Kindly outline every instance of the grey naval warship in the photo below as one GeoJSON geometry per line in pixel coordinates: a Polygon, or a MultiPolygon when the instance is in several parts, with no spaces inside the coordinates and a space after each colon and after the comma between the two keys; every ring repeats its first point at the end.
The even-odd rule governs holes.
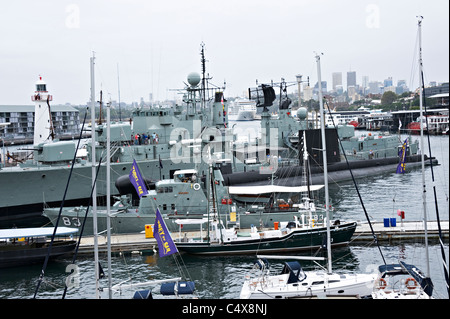
{"type": "MultiPolygon", "coordinates": [[[[111,196],[121,195],[115,185],[115,179],[128,174],[135,159],[143,175],[149,181],[171,178],[176,170],[191,168],[194,163],[200,161],[206,145],[217,153],[231,154],[227,148],[233,140],[228,124],[228,103],[223,96],[223,88],[214,87],[208,89],[203,68],[203,78],[197,72],[189,73],[183,97],[183,103],[172,108],[155,107],[151,108],[139,108],[133,111],[131,123],[110,123],[111,157],[111,196]],[[138,142],[134,138],[137,134],[150,137],[146,141],[138,142]]],[[[92,185],[92,166],[97,164],[99,159],[103,156],[97,179],[97,197],[106,197],[106,167],[104,158],[106,153],[106,128],[105,124],[95,126],[95,158],[97,163],[92,164],[92,145],[90,141],[86,145],[87,157],[74,157],[78,151],[76,142],[51,140],[50,127],[51,119],[47,118],[43,123],[36,121],[49,114],[51,96],[44,81],[40,80],[36,84],[36,90],[31,100],[35,101],[35,122],[40,138],[33,141],[33,158],[11,167],[0,166],[0,228],[19,227],[24,224],[48,222],[47,218],[41,217],[44,207],[60,207],[74,158],[73,170],[64,203],[68,206],[89,204],[92,185]]],[[[233,160],[234,170],[242,170],[244,164],[238,160],[233,160]]],[[[249,164],[248,167],[259,165],[249,164]]]]}
{"type": "MultiPolygon", "coordinates": [[[[322,223],[324,214],[320,206],[316,206],[310,192],[312,190],[320,190],[324,181],[323,171],[318,164],[305,169],[305,164],[321,161],[317,153],[317,132],[306,122],[306,109],[299,109],[297,119],[288,114],[289,109],[280,108],[280,115],[276,118],[263,114],[267,119],[266,126],[268,134],[262,134],[262,138],[266,137],[270,141],[269,147],[259,144],[251,145],[244,151],[233,147],[234,155],[229,158],[222,158],[223,152],[216,153],[210,149],[203,154],[211,159],[207,163],[213,163],[216,177],[216,199],[217,211],[224,225],[243,228],[262,227],[272,227],[276,223],[290,223],[296,218],[309,224],[322,223]],[[268,153],[270,159],[267,166],[261,166],[257,169],[244,166],[245,172],[236,172],[235,162],[246,163],[263,163],[257,158],[266,158],[268,153]],[[287,127],[291,128],[292,135],[287,135],[285,139],[274,140],[278,131],[283,135],[287,127]],[[277,178],[276,175],[289,167],[292,171],[289,177],[277,178]],[[290,166],[282,166],[285,161],[290,161],[290,166]],[[287,180],[291,181],[291,185],[285,185],[287,180]],[[285,147],[288,142],[291,147],[285,147]],[[300,158],[304,161],[298,164],[300,158]]],[[[205,184],[205,174],[208,166],[204,160],[191,164],[189,169],[180,169],[167,176],[148,182],[148,194],[139,198],[127,175],[120,176],[115,184],[121,195],[111,209],[111,225],[115,233],[129,233],[142,232],[146,226],[154,223],[156,209],[159,209],[170,231],[187,230],[196,230],[199,224],[191,221],[206,219],[209,201],[205,184]]],[[[398,163],[398,138],[390,135],[371,136],[354,138],[354,126],[341,126],[338,130],[330,129],[327,144],[333,146],[332,153],[333,165],[329,165],[333,179],[343,180],[347,178],[348,168],[336,160],[340,158],[339,150],[336,146],[338,135],[346,148],[352,150],[349,154],[354,171],[370,174],[380,172],[380,162],[391,164],[381,164],[382,171],[394,170],[398,163]],[[370,157],[369,147],[376,152],[377,156],[370,157]],[[349,147],[358,147],[358,152],[354,151],[349,147]],[[362,163],[373,163],[371,167],[362,163]]],[[[80,227],[85,216],[86,206],[65,207],[61,215],[64,225],[72,227],[80,227]]],[[[100,233],[106,229],[107,212],[105,207],[100,207],[97,214],[100,233]]],[[[44,213],[54,224],[59,213],[59,208],[45,208],[44,213]]],[[[92,225],[92,214],[88,214],[86,222],[85,233],[91,235],[92,225]]],[[[408,154],[413,155],[417,152],[417,143],[412,143],[408,148],[408,154]]]]}
{"type": "MultiPolygon", "coordinates": [[[[268,154],[278,156],[279,160],[273,173],[268,177],[259,171],[234,172],[223,174],[225,185],[239,185],[244,186],[267,185],[296,186],[305,185],[303,160],[301,152],[304,132],[306,137],[306,145],[310,159],[310,183],[315,184],[324,184],[324,178],[322,172],[321,133],[316,124],[317,120],[308,117],[307,109],[303,107],[298,108],[295,117],[291,106],[292,102],[287,94],[287,88],[289,84],[282,80],[279,84],[279,97],[278,114],[274,115],[270,113],[267,107],[272,105],[276,97],[273,83],[260,85],[256,88],[250,88],[248,94],[250,98],[256,100],[256,106],[263,108],[261,115],[261,136],[258,143],[242,148],[234,148],[234,156],[242,161],[248,161],[268,154]]],[[[421,159],[418,140],[413,141],[410,135],[405,143],[399,136],[385,133],[355,136],[355,128],[351,125],[327,126],[325,131],[327,148],[328,180],[337,182],[347,180],[351,180],[352,176],[358,178],[390,172],[395,173],[398,166],[401,152],[404,146],[405,160],[407,171],[421,166],[421,159]]],[[[433,163],[437,165],[437,160],[433,158],[433,163]]]]}
{"type": "MultiPolygon", "coordinates": [[[[269,185],[297,186],[305,185],[301,155],[302,131],[313,134],[306,139],[313,142],[308,152],[320,166],[320,155],[315,140],[320,140],[312,122],[308,121],[306,108],[299,108],[295,117],[291,108],[284,80],[280,84],[278,116],[272,116],[267,109],[276,99],[275,89],[270,85],[261,85],[254,89],[249,89],[249,98],[256,100],[256,106],[264,108],[261,117],[261,134],[254,144],[248,143],[240,148],[235,142],[237,138],[228,124],[228,102],[224,97],[223,88],[208,84],[208,79],[205,75],[204,52],[202,46],[202,75],[195,72],[189,74],[183,93],[183,103],[172,108],[156,107],[135,109],[130,123],[111,123],[111,196],[132,195],[131,206],[138,207],[139,201],[129,189],[128,174],[135,159],[145,179],[152,185],[159,180],[172,179],[175,171],[190,169],[213,153],[218,156],[225,185],[269,185]],[[150,137],[143,143],[136,143],[134,137],[138,134],[150,137]],[[278,157],[276,165],[269,165],[268,158],[278,157]]],[[[89,141],[86,146],[87,154],[86,158],[73,156],[78,152],[76,142],[39,140],[33,144],[33,159],[12,167],[0,167],[0,228],[16,227],[20,227],[22,222],[28,226],[33,217],[39,223],[49,223],[48,218],[41,216],[45,207],[60,207],[74,158],[73,172],[64,202],[66,207],[89,204],[92,184],[92,168],[106,152],[106,130],[104,124],[95,126],[95,155],[96,163],[92,163],[92,146],[89,141]]],[[[356,178],[386,172],[394,172],[399,160],[398,153],[403,144],[397,136],[387,135],[356,137],[351,126],[338,126],[337,129],[327,128],[327,145],[332,157],[329,161],[329,178],[338,181],[350,179],[346,163],[343,163],[337,137],[339,136],[356,178]]],[[[38,82],[33,99],[36,111],[48,112],[48,94],[46,84],[38,82]]],[[[99,169],[97,184],[97,197],[106,197],[106,165],[102,164],[99,169]]],[[[407,169],[413,168],[417,160],[420,166],[417,144],[410,141],[407,150],[407,169]]],[[[320,169],[315,174],[312,166],[312,184],[323,184],[323,176],[320,169]]],[[[41,132],[41,138],[51,135],[41,132]]],[[[48,130],[49,125],[40,125],[48,130]]]]}

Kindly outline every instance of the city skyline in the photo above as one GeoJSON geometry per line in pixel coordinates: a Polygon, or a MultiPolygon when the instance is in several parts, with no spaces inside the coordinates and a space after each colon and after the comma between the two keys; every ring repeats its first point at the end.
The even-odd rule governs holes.
{"type": "Polygon", "coordinates": [[[41,1],[22,0],[3,3],[0,15],[0,25],[4,31],[0,56],[0,86],[8,92],[0,97],[0,105],[22,105],[31,103],[30,97],[40,74],[46,82],[57,104],[84,104],[90,98],[90,79],[89,60],[94,51],[96,58],[95,74],[97,97],[102,89],[104,100],[118,100],[119,84],[121,101],[140,101],[142,96],[146,101],[151,93],[156,101],[177,98],[176,89],[182,89],[190,72],[201,72],[200,55],[201,42],[205,44],[206,70],[215,85],[221,86],[226,82],[226,96],[242,96],[243,92],[259,83],[278,82],[283,78],[295,83],[297,73],[302,75],[305,82],[308,76],[312,85],[317,82],[315,54],[321,53],[322,80],[327,81],[331,87],[333,72],[343,72],[342,86],[346,90],[347,71],[356,71],[356,82],[361,84],[363,75],[371,80],[383,81],[390,76],[396,80],[404,80],[411,90],[418,86],[417,66],[417,15],[423,15],[423,42],[425,82],[449,82],[449,2],[445,0],[418,1],[352,0],[339,1],[325,0],[285,0],[278,2],[266,0],[227,1],[195,0],[188,2],[173,0],[165,2],[137,0],[133,1],[117,0],[105,2],[101,0],[41,1]]]}
{"type": "MultiPolygon", "coordinates": [[[[378,79],[370,79],[370,76],[361,75],[361,81],[358,81],[358,76],[357,71],[350,71],[356,74],[356,92],[360,91],[363,96],[370,94],[383,94],[386,89],[390,90],[403,86],[405,89],[401,92],[393,92],[399,95],[405,92],[413,92],[418,88],[410,88],[408,85],[406,80],[402,79],[395,80],[394,78],[389,76],[382,80],[378,79]],[[386,81],[388,80],[392,81],[390,86],[386,86],[386,81]],[[368,83],[364,86],[365,81],[368,83]],[[373,88],[375,84],[377,88],[373,88]]],[[[152,94],[150,91],[147,95],[142,96],[135,100],[127,100],[121,99],[121,105],[136,106],[142,103],[148,104],[150,102],[155,102],[174,101],[183,99],[181,95],[175,98],[152,99],[152,94]]],[[[337,93],[338,96],[349,92],[347,83],[342,81],[340,85],[341,89],[335,90],[333,79],[336,74],[342,75],[342,72],[333,72],[331,77],[331,82],[322,79],[322,89],[324,93],[337,93]]],[[[317,95],[314,95],[318,87],[317,82],[313,83],[310,80],[309,85],[311,88],[311,93],[305,93],[305,89],[308,84],[307,79],[302,79],[302,95],[306,94],[307,99],[312,98],[317,100],[317,95]]],[[[58,105],[89,106],[90,101],[85,101],[80,103],[76,103],[69,101],[63,102],[54,102],[51,104],[58,105]]],[[[425,87],[438,86],[449,81],[438,82],[432,80],[428,83],[425,83],[425,87]]],[[[0,104],[1,105],[32,105],[33,103],[30,99],[30,102],[21,104],[8,103],[0,104]]],[[[228,98],[244,97],[246,90],[242,94],[234,95],[224,95],[228,98]]],[[[118,105],[118,99],[114,99],[108,100],[103,100],[104,105],[110,101],[115,105],[118,105]]],[[[292,87],[288,92],[288,94],[297,94],[298,92],[297,87],[292,87]]],[[[54,93],[47,83],[47,88],[50,94],[54,95],[54,93]]],[[[355,93],[353,88],[351,90],[352,94],[355,93]]],[[[30,91],[29,95],[33,93],[35,91],[30,91]]],[[[287,80],[292,83],[295,81],[292,81],[287,80]]]]}

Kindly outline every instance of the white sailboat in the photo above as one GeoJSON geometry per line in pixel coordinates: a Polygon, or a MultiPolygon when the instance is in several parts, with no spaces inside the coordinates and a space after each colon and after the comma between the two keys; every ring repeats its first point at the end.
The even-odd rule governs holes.
{"type": "MultiPolygon", "coordinates": [[[[324,113],[322,96],[321,81],[320,56],[316,55],[319,89],[319,94],[323,161],[327,224],[327,269],[320,271],[303,271],[297,259],[305,259],[305,257],[279,256],[258,256],[259,260],[253,270],[257,272],[246,276],[241,290],[240,299],[278,298],[298,298],[309,297],[328,298],[336,296],[345,297],[358,297],[369,296],[372,291],[373,284],[376,278],[376,274],[343,274],[333,273],[332,269],[329,203],[326,151],[324,113]],[[271,275],[266,263],[268,259],[296,260],[294,261],[285,262],[284,267],[281,273],[276,275],[271,275]]],[[[309,260],[324,260],[324,258],[314,258],[310,257],[309,260]]]]}
{"type": "MultiPolygon", "coordinates": [[[[424,128],[422,124],[420,127],[420,140],[422,152],[422,174],[423,196],[424,231],[425,235],[426,267],[425,275],[420,269],[413,265],[407,264],[401,261],[397,264],[383,265],[379,266],[379,274],[374,286],[372,294],[372,299],[428,299],[432,298],[433,288],[433,284],[430,277],[429,257],[428,253],[427,224],[426,195],[425,174],[424,141],[424,128]]],[[[418,24],[419,32],[419,59],[420,99],[420,118],[423,118],[423,89],[421,35],[421,29],[422,17],[419,17],[418,24]]]]}

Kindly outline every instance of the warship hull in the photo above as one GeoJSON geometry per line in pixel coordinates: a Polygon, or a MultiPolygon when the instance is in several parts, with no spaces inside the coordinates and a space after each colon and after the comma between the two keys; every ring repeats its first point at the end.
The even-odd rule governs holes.
{"type": "MultiPolygon", "coordinates": [[[[155,222],[155,215],[141,215],[135,210],[129,210],[125,212],[118,212],[111,209],[110,219],[111,233],[116,234],[128,234],[144,232],[146,225],[153,225],[155,222]]],[[[77,235],[81,235],[81,229],[84,221],[83,236],[93,236],[93,218],[92,209],[90,209],[85,220],[85,216],[87,207],[79,206],[78,207],[64,208],[61,214],[60,225],[78,229],[77,235]]],[[[102,233],[106,234],[107,228],[107,212],[103,206],[102,209],[97,211],[97,225],[98,233],[102,233]]],[[[55,226],[56,221],[59,213],[59,208],[44,208],[44,214],[51,222],[55,226]]]]}
{"type": "MultiPolygon", "coordinates": [[[[65,166],[12,167],[0,169],[0,194],[2,194],[0,209],[0,228],[39,226],[49,222],[41,216],[45,207],[60,207],[70,174],[71,166],[65,166]]],[[[92,185],[92,167],[88,165],[76,164],[73,169],[64,204],[68,206],[89,205],[92,185]]],[[[163,176],[169,176],[172,169],[191,167],[193,163],[181,163],[175,164],[170,161],[163,161],[164,169],[160,169],[158,160],[139,162],[142,175],[151,180],[156,180],[163,176]]],[[[110,187],[112,196],[120,195],[115,185],[116,178],[123,175],[128,175],[131,169],[132,161],[123,163],[111,163],[111,171],[112,181],[110,187]]],[[[100,199],[106,197],[106,165],[102,165],[99,172],[97,186],[97,194],[100,199]]]]}
{"type": "MultiPolygon", "coordinates": [[[[21,174],[15,174],[13,170],[3,169],[0,175],[0,190],[4,204],[0,208],[0,228],[21,227],[27,227],[34,223],[42,225],[48,223],[48,219],[42,216],[45,207],[60,208],[71,167],[63,168],[22,169],[21,174]]],[[[92,167],[79,165],[74,168],[65,201],[65,206],[89,205],[90,200],[92,167]]],[[[393,158],[349,162],[354,177],[358,178],[395,172],[398,164],[398,159],[393,158]]],[[[267,176],[256,171],[249,171],[227,174],[223,175],[225,185],[267,185],[272,183],[267,176]]],[[[303,185],[304,181],[302,177],[303,170],[301,166],[279,168],[275,175],[274,184],[286,186],[296,186],[303,185]]],[[[171,175],[171,169],[165,169],[160,172],[159,161],[149,161],[139,164],[142,174],[152,180],[158,180],[161,174],[167,176],[171,175]]],[[[346,163],[336,163],[328,166],[328,180],[336,182],[351,180],[351,175],[346,163]]],[[[249,214],[240,218],[241,228],[246,228],[252,225],[259,225],[262,220],[271,222],[272,216],[263,218],[249,214]]],[[[112,176],[126,175],[130,171],[132,163],[111,163],[112,176]]],[[[106,167],[102,166],[99,173],[97,188],[97,193],[100,198],[106,196],[106,186],[104,182],[106,174],[106,167]]],[[[420,155],[409,156],[406,162],[407,170],[421,168],[420,155]]],[[[323,173],[311,171],[311,183],[316,185],[323,184],[323,173]]],[[[175,167],[180,169],[192,167],[192,163],[180,163],[175,167]]],[[[120,193],[112,182],[110,187],[112,197],[120,193]]],[[[174,164],[165,160],[164,167],[173,168],[174,164]]],[[[434,164],[438,161],[433,160],[434,164]]]]}
{"type": "MultiPolygon", "coordinates": [[[[249,229],[253,226],[264,228],[273,228],[276,223],[293,221],[295,217],[301,219],[301,214],[296,210],[289,211],[263,212],[241,212],[237,214],[236,221],[230,223],[230,217],[222,213],[220,219],[224,225],[237,227],[243,229],[249,229]]],[[[110,221],[111,225],[111,232],[115,234],[126,234],[144,232],[146,225],[154,225],[155,221],[155,214],[143,213],[139,213],[136,207],[125,212],[116,212],[112,209],[110,221]]],[[[85,216],[87,207],[81,206],[64,208],[62,209],[59,226],[81,229],[85,216]]],[[[182,224],[182,219],[200,219],[208,217],[203,214],[178,215],[168,214],[163,216],[167,227],[171,232],[186,231],[198,231],[198,225],[182,224]],[[182,226],[180,229],[180,222],[182,226]]],[[[97,213],[97,228],[99,233],[106,232],[107,218],[106,210],[103,206],[97,213]]],[[[57,218],[59,214],[59,208],[45,208],[43,214],[55,227],[57,218]]],[[[93,235],[93,216],[91,208],[86,218],[83,234],[87,236],[93,235]]],[[[206,224],[203,229],[206,231],[206,224]]],[[[76,234],[80,235],[80,231],[76,234]]]]}
{"type": "MultiPolygon", "coordinates": [[[[373,176],[388,173],[395,173],[398,165],[398,158],[383,158],[379,159],[353,161],[349,161],[349,165],[352,173],[350,172],[346,163],[335,163],[328,165],[328,180],[331,182],[338,182],[347,181],[352,179],[352,174],[356,178],[363,178],[369,176],[373,176]]],[[[243,185],[247,186],[268,185],[272,184],[286,186],[300,186],[304,185],[303,170],[303,166],[295,166],[291,167],[283,167],[278,169],[274,176],[273,182],[268,176],[255,171],[242,173],[223,174],[224,181],[226,185],[243,185]]],[[[311,171],[310,180],[311,184],[315,185],[324,184],[324,179],[323,172],[321,167],[311,167],[311,171]]],[[[406,158],[406,166],[407,171],[421,167],[421,155],[413,155],[406,158]]],[[[433,165],[437,165],[437,160],[433,158],[433,165]]]]}

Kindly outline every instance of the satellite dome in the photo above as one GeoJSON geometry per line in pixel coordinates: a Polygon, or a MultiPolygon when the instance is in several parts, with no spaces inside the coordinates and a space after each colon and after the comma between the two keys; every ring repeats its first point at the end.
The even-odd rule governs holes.
{"type": "Polygon", "coordinates": [[[297,117],[300,119],[306,119],[307,115],[307,109],[303,107],[300,107],[297,111],[297,117]]]}
{"type": "Polygon", "coordinates": [[[193,87],[197,86],[200,82],[201,79],[200,74],[199,74],[196,72],[192,72],[188,75],[187,79],[189,84],[193,87]]]}

